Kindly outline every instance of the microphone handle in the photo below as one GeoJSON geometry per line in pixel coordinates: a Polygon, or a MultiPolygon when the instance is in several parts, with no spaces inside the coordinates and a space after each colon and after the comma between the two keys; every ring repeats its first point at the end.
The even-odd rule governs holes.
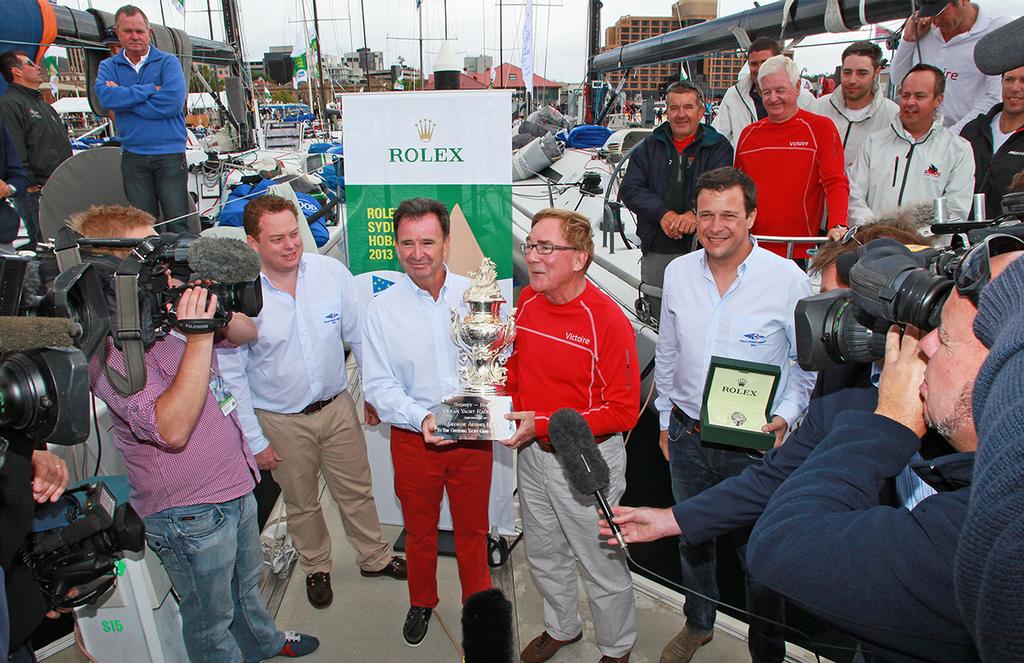
{"type": "Polygon", "coordinates": [[[628,547],[622,535],[619,527],[613,520],[613,515],[612,510],[602,491],[598,490],[593,494],[598,501],[598,505],[603,515],[621,548],[625,550],[628,547]]]}

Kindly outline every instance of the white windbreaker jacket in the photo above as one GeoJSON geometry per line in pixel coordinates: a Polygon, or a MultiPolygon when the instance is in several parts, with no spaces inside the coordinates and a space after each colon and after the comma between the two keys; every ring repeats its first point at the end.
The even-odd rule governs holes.
{"type": "Polygon", "coordinates": [[[916,141],[907,133],[898,117],[885,129],[869,136],[860,150],[849,177],[850,183],[849,222],[851,226],[861,224],[879,214],[907,205],[931,201],[939,197],[947,197],[947,208],[951,216],[966,220],[971,206],[974,183],[975,165],[970,144],[963,138],[942,127],[941,117],[937,116],[930,130],[916,141]]]}
{"type": "Polygon", "coordinates": [[[835,124],[843,142],[846,171],[849,175],[861,147],[869,136],[889,126],[899,113],[899,106],[880,93],[880,87],[876,81],[873,85],[874,97],[869,107],[868,116],[855,122],[850,119],[841,88],[837,88],[833,93],[817,98],[808,110],[830,118],[835,124]]]}

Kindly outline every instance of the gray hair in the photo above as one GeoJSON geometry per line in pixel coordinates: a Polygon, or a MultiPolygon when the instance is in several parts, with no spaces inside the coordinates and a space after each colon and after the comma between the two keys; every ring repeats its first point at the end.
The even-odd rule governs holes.
{"type": "Polygon", "coordinates": [[[795,86],[799,81],[800,77],[798,67],[792,59],[784,55],[776,55],[767,59],[761,66],[758,72],[758,84],[767,76],[780,73],[785,73],[790,81],[795,86]]]}

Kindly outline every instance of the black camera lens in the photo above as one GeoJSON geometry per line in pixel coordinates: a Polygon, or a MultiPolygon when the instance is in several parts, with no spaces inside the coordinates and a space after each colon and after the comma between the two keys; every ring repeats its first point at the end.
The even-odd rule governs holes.
{"type": "Polygon", "coordinates": [[[885,347],[885,333],[889,325],[886,320],[874,317],[859,308],[853,300],[849,289],[837,289],[799,300],[795,310],[795,325],[797,341],[797,361],[804,370],[821,370],[831,365],[853,362],[869,363],[883,356],[885,347]]]}
{"type": "Polygon", "coordinates": [[[210,287],[210,291],[217,295],[219,305],[224,311],[239,312],[251,317],[256,317],[262,309],[262,289],[259,279],[249,282],[226,284],[216,284],[210,287]]]}

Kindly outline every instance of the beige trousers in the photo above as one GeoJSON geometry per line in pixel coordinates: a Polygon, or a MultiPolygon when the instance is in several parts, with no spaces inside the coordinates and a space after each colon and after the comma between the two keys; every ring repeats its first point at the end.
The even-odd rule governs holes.
{"type": "Polygon", "coordinates": [[[322,472],[328,489],[339,510],[347,539],[357,552],[357,564],[364,571],[378,571],[389,563],[392,553],[389,543],[384,541],[375,505],[365,439],[351,395],[345,390],[334,401],[318,412],[311,414],[279,414],[257,409],[256,413],[265,435],[282,460],[273,471],[274,480],[280,485],[287,509],[288,530],[299,553],[301,566],[306,574],[331,571],[331,542],[318,495],[318,473],[322,472]]]}

